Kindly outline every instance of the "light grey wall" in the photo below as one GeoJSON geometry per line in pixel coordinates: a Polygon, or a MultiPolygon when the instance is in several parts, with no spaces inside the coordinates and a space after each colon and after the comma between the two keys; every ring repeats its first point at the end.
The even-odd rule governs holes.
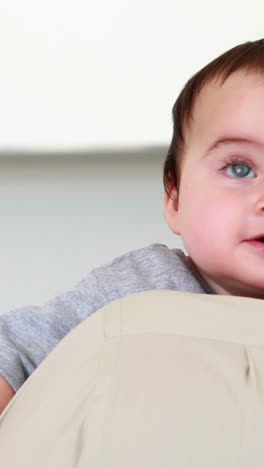
{"type": "Polygon", "coordinates": [[[172,234],[163,219],[162,208],[163,189],[162,184],[162,165],[166,148],[157,148],[138,152],[95,154],[84,154],[63,156],[41,155],[0,157],[0,207],[1,219],[0,242],[0,275],[1,279],[0,314],[21,305],[41,304],[59,292],[75,284],[92,268],[100,265],[125,252],[156,242],[178,247],[182,246],[180,238],[172,234]]]}

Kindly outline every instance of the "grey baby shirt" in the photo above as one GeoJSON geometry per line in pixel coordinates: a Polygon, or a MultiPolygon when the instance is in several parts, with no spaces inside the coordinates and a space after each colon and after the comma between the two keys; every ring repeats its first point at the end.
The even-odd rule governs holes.
{"type": "Polygon", "coordinates": [[[6,379],[16,392],[24,382],[64,336],[82,321],[100,308],[113,301],[129,295],[148,290],[160,289],[175,290],[184,292],[214,294],[214,293],[196,270],[187,256],[179,249],[170,249],[164,245],[154,244],[147,247],[130,252],[114,259],[111,263],[93,270],[72,289],[57,296],[42,307],[31,306],[14,310],[0,316],[0,375],[6,379]]]}

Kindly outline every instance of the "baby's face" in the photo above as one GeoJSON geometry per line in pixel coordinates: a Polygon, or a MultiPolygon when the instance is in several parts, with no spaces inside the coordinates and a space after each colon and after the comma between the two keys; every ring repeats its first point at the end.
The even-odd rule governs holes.
{"type": "Polygon", "coordinates": [[[264,76],[237,72],[228,78],[223,85],[211,83],[206,86],[198,97],[194,108],[193,119],[186,135],[187,143],[182,170],[179,196],[175,203],[165,198],[165,216],[172,230],[181,236],[192,261],[213,290],[219,294],[229,294],[243,296],[264,298],[264,243],[247,241],[260,235],[264,236],[264,76]]]}

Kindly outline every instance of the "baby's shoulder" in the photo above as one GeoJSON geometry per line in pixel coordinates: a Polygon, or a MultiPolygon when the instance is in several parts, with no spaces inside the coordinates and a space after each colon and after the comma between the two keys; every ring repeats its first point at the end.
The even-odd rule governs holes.
{"type": "Polygon", "coordinates": [[[172,278],[176,279],[176,273],[180,268],[183,262],[180,258],[181,252],[179,249],[169,249],[166,245],[160,244],[153,244],[146,247],[134,250],[117,257],[105,265],[94,269],[93,273],[104,289],[109,299],[114,300],[128,295],[147,290],[156,289],[172,289],[172,278]]]}
{"type": "Polygon", "coordinates": [[[145,247],[133,250],[116,257],[108,263],[102,266],[95,268],[93,271],[100,275],[108,272],[112,274],[114,272],[119,273],[126,272],[127,274],[138,273],[143,273],[146,269],[149,275],[157,265],[159,268],[167,266],[171,258],[175,258],[178,249],[170,249],[165,245],[156,243],[145,247]]]}

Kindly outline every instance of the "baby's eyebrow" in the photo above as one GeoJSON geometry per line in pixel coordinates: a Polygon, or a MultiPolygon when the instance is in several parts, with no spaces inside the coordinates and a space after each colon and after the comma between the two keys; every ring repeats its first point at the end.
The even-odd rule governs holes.
{"type": "Polygon", "coordinates": [[[234,136],[236,137],[223,137],[219,138],[211,145],[210,146],[206,152],[205,155],[206,156],[216,149],[221,145],[228,145],[236,143],[249,144],[257,144],[257,142],[255,140],[242,137],[238,137],[234,136]]]}

